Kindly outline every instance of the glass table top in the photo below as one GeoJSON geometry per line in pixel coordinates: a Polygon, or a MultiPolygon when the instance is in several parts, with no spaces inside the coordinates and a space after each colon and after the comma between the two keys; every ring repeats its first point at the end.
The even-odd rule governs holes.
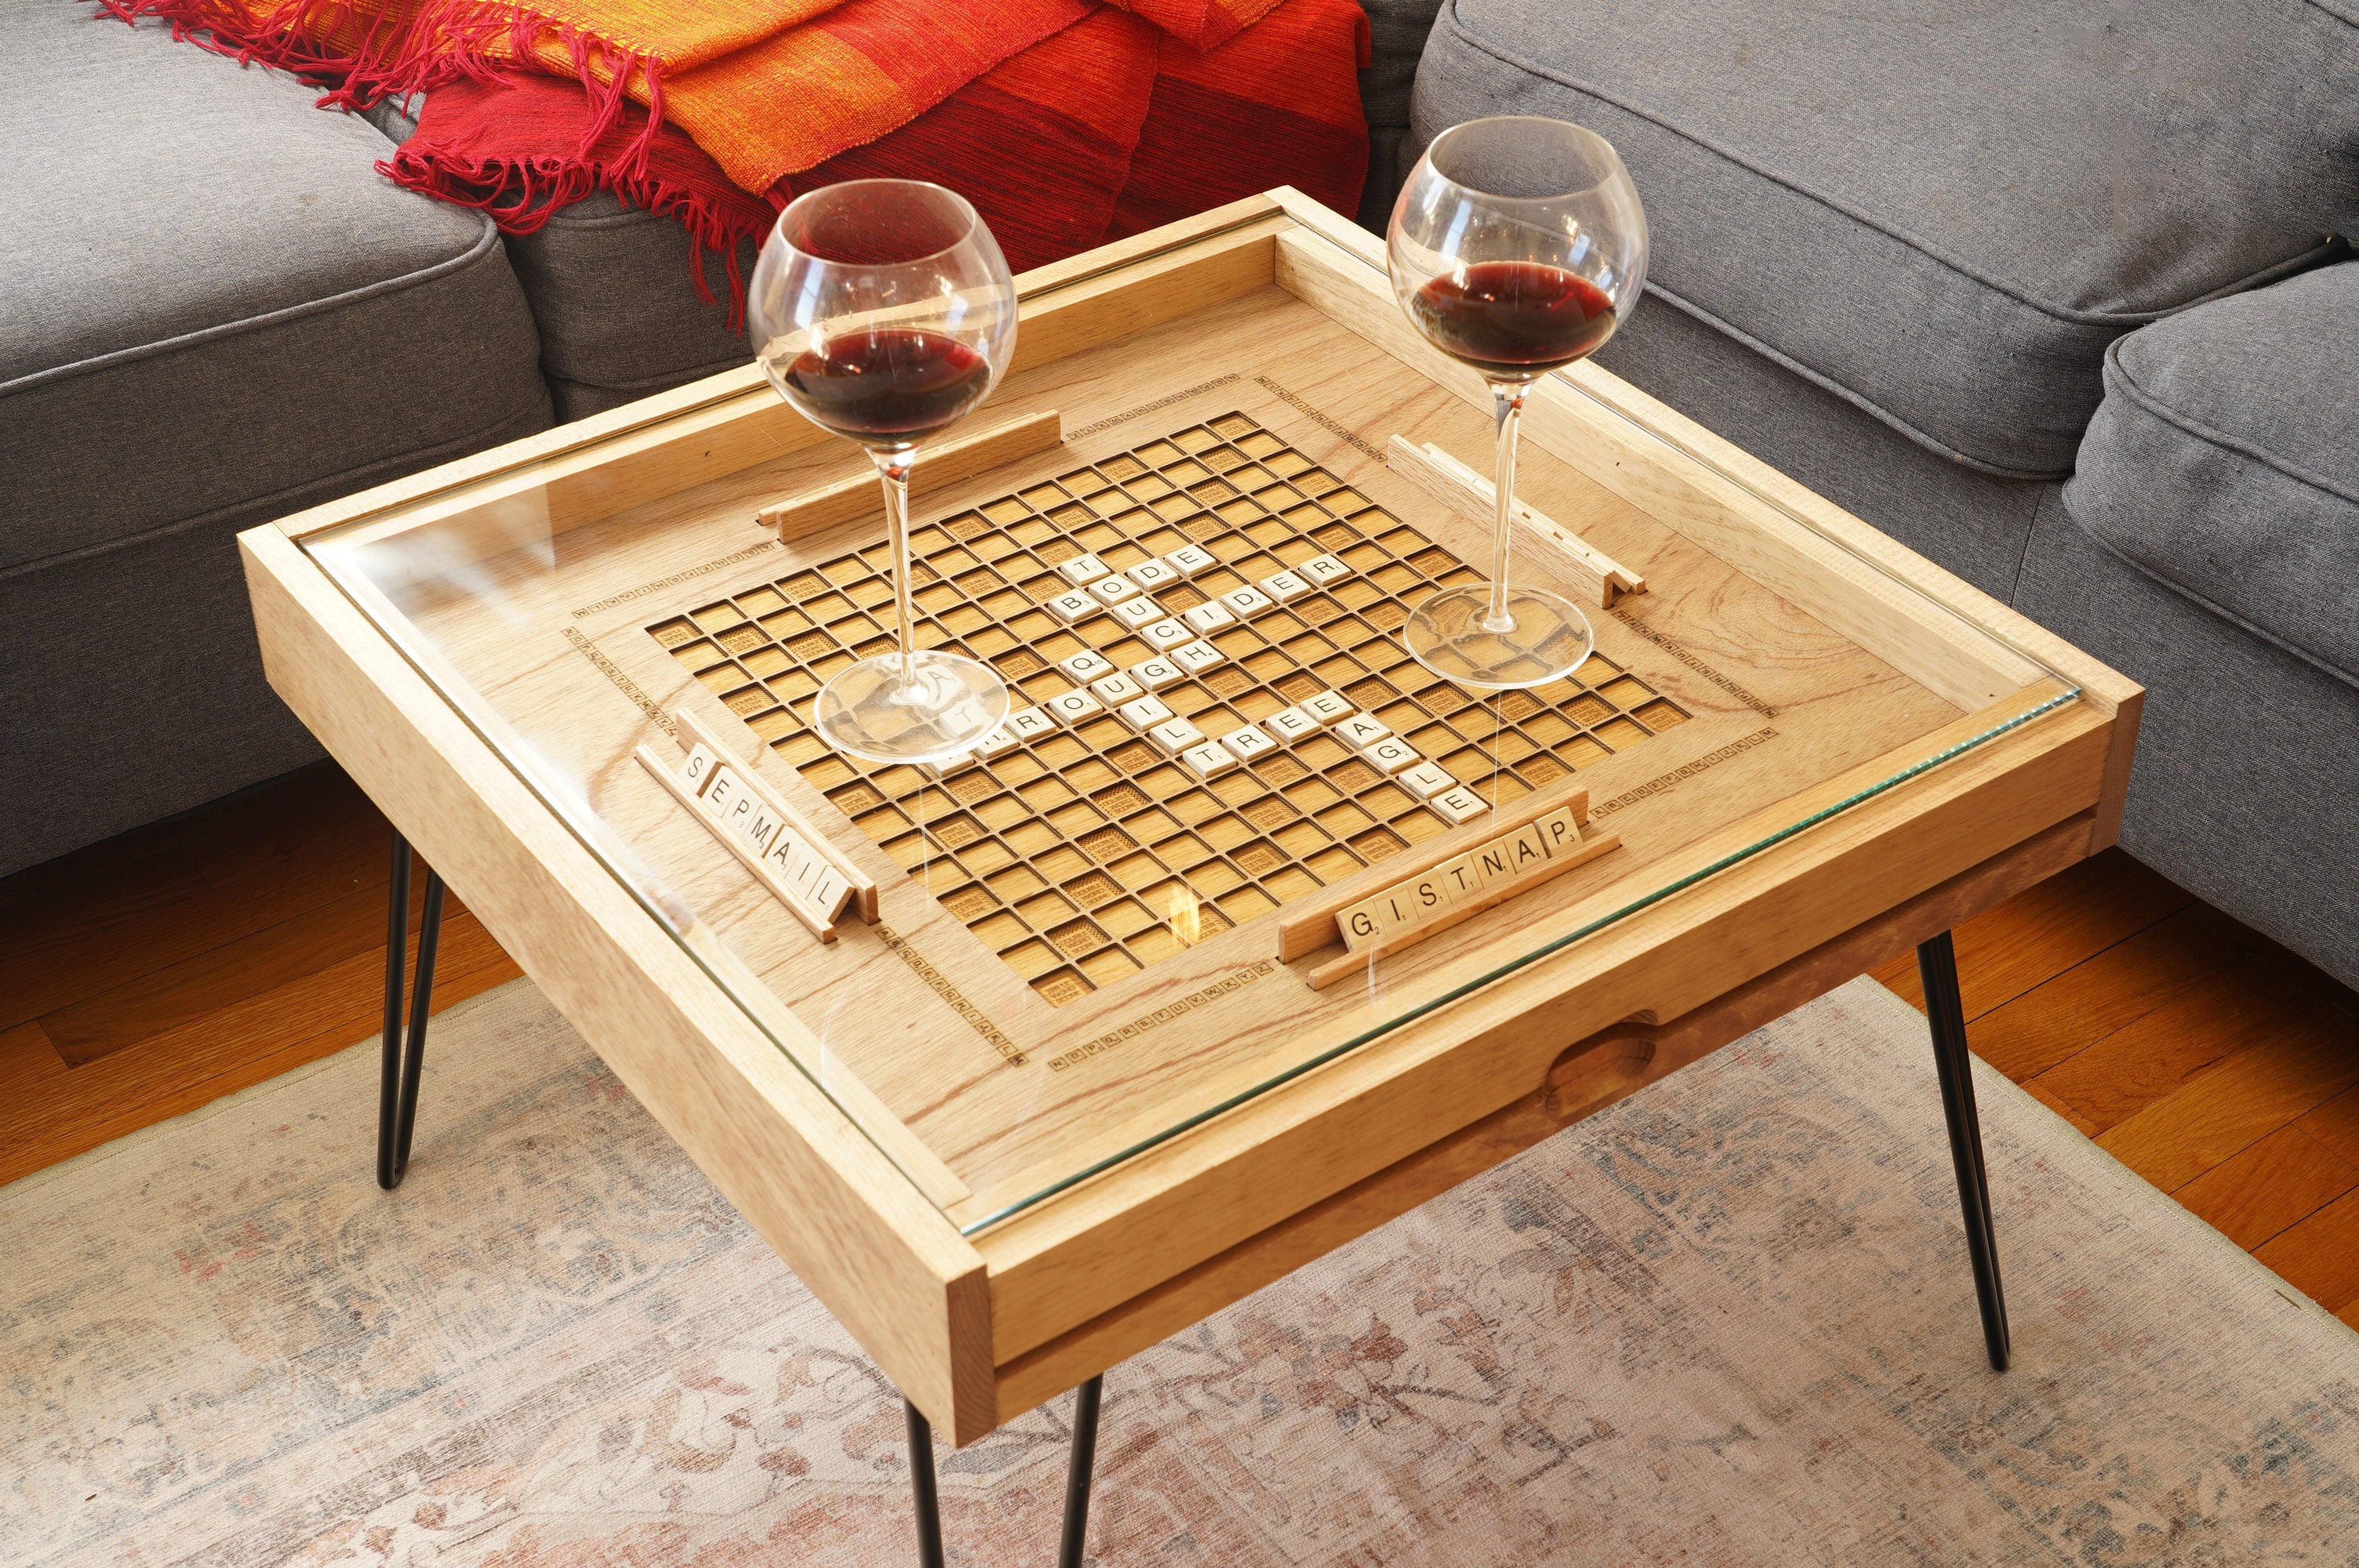
{"type": "MultiPolygon", "coordinates": [[[[1424,595],[1481,577],[1489,555],[1479,507],[1451,503],[1410,443],[1487,469],[1489,413],[1396,337],[1281,276],[1135,330],[1057,331],[1126,276],[1169,277],[1184,260],[1151,248],[1028,288],[1025,332],[1047,341],[952,440],[1055,410],[1049,446],[1023,435],[917,472],[912,517],[918,639],[997,668],[1020,719],[982,753],[935,769],[870,763],[832,752],[811,727],[813,696],[834,669],[892,645],[896,626],[881,506],[864,458],[802,424],[748,371],[550,437],[521,458],[409,481],[368,515],[299,536],[302,547],[712,980],[968,1235],[1380,1041],[1474,1030],[1476,1000],[1513,974],[1578,974],[1583,946],[2076,701],[2074,685],[1679,437],[1593,369],[1548,377],[1528,414],[1518,497],[1540,514],[1516,548],[1536,581],[1579,586],[1600,551],[1639,591],[1591,591],[1597,649],[1571,678],[1530,692],[1479,693],[1438,681],[1407,658],[1398,627],[1424,595]],[[1234,593],[1285,575],[1277,602],[1223,614],[1234,593]],[[1131,579],[1134,590],[1087,596],[1099,578],[1131,579]],[[1195,746],[1152,732],[1176,719],[1195,746]]],[[[1287,242],[1349,284],[1377,263],[1299,227],[1287,242]]]]}

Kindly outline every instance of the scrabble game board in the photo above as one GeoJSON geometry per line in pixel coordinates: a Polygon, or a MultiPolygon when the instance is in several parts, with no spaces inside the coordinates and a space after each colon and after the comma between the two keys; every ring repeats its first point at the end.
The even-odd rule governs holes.
{"type": "Polygon", "coordinates": [[[913,530],[919,644],[965,652],[995,666],[1012,688],[1009,719],[974,755],[932,769],[866,763],[832,751],[809,726],[812,697],[837,669],[894,646],[893,594],[882,543],[649,625],[652,636],[1050,1004],[1071,1003],[1217,932],[1308,896],[1448,827],[1686,720],[1687,712],[1601,655],[1548,688],[1486,696],[1438,681],[1406,656],[1397,633],[1410,608],[1437,587],[1480,579],[1464,562],[1337,481],[1250,417],[1233,411],[913,530]]]}

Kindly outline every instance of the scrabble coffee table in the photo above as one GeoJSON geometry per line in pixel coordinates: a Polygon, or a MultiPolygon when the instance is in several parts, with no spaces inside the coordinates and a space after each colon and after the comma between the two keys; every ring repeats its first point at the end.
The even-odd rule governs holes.
{"type": "MultiPolygon", "coordinates": [[[[1952,924],[2113,842],[2141,697],[2134,686],[1613,377],[1587,365],[1545,378],[1525,412],[1522,570],[1592,605],[1597,652],[1571,679],[1502,698],[1433,681],[1399,649],[1407,610],[1485,560],[1487,395],[1401,319],[1371,236],[1283,190],[1028,275],[1016,364],[990,406],[916,470],[917,637],[995,664],[1016,705],[998,734],[940,769],[868,765],[829,751],[809,722],[820,684],[895,634],[881,516],[864,458],[794,416],[750,366],[243,535],[265,660],[275,687],[437,871],[449,883],[908,1396],[923,1550],[938,1562],[929,1427],[964,1444],[1049,1397],[1081,1387],[1066,1549],[1078,1561],[1100,1373],[1134,1352],[1912,945],[1921,960],[1987,1355],[2004,1368],[2007,1336],[1949,936],[1952,924]]],[[[405,1042],[399,934],[411,850],[397,843],[380,1180],[395,1185],[407,1161],[432,957],[425,944],[405,1042]]]]}

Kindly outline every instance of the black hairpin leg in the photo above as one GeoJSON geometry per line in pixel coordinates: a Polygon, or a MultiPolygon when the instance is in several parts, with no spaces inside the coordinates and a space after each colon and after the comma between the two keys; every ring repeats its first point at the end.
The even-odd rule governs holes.
{"type": "Polygon", "coordinates": [[[2011,1349],[1968,1048],[1951,935],[1947,931],[1918,946],[1918,955],[1940,1091],[1989,1360],[1995,1370],[2005,1371],[2009,1367],[2011,1349]]]}
{"type": "MultiPolygon", "coordinates": [[[[1082,1568],[1102,1391],[1102,1378],[1093,1377],[1078,1389],[1058,1568],[1082,1568]]],[[[944,1568],[945,1562],[929,1422],[913,1405],[905,1401],[919,1554],[920,1568],[944,1568]]]]}
{"type": "Polygon", "coordinates": [[[411,1147],[445,885],[437,872],[428,870],[415,977],[411,985],[407,1033],[403,1030],[404,976],[411,847],[397,831],[394,836],[389,901],[377,1160],[377,1183],[387,1191],[397,1188],[405,1175],[411,1147]]]}

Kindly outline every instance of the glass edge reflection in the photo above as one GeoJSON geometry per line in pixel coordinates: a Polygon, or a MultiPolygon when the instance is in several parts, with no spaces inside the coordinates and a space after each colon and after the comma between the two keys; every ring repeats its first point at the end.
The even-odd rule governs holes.
{"type": "Polygon", "coordinates": [[[961,1236],[972,1238],[984,1229],[1168,1141],[1390,1033],[1431,1013],[1763,852],[2079,698],[2082,689],[2075,685],[2013,718],[1958,742],[1761,839],[1650,892],[1537,948],[1243,1090],[1174,1125],[959,1228],[961,1236]]]}

